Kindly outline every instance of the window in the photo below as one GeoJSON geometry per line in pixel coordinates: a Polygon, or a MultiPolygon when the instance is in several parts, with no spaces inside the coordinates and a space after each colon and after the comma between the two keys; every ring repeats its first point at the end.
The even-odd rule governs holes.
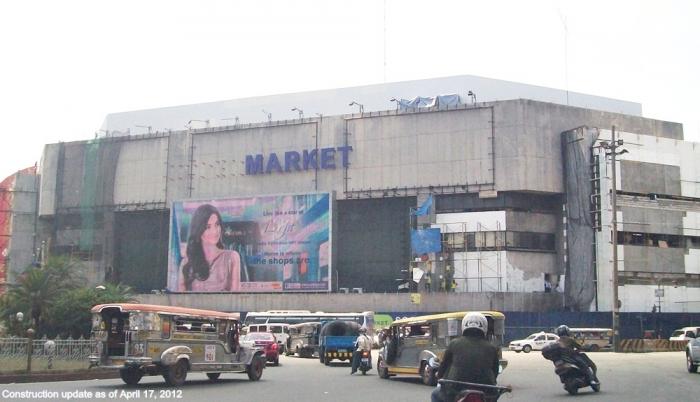
{"type": "Polygon", "coordinates": [[[177,318],[175,321],[175,330],[179,332],[207,332],[216,333],[216,322],[201,319],[181,318],[177,318]]]}

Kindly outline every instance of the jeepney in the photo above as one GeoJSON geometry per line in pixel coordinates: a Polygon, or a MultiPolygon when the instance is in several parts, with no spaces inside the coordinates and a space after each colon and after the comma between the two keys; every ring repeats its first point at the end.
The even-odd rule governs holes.
{"type": "MultiPolygon", "coordinates": [[[[395,320],[390,326],[378,358],[377,365],[379,377],[385,379],[398,375],[413,375],[420,376],[424,384],[433,386],[437,384],[436,367],[429,363],[440,361],[450,341],[462,335],[461,322],[467,311],[411,317],[395,320]]],[[[503,343],[505,327],[505,315],[499,312],[479,311],[487,317],[488,324],[487,339],[493,344],[500,348],[503,343]]],[[[500,372],[507,366],[507,360],[500,359],[500,372]]]]}
{"type": "Polygon", "coordinates": [[[89,357],[90,367],[100,367],[118,370],[123,381],[129,385],[136,385],[144,375],[162,375],[169,386],[181,386],[185,381],[188,371],[205,372],[211,380],[217,380],[222,372],[246,373],[251,381],[260,380],[265,364],[264,351],[249,342],[239,341],[240,314],[171,306],[114,303],[98,305],[91,308],[93,350],[89,357]]]}

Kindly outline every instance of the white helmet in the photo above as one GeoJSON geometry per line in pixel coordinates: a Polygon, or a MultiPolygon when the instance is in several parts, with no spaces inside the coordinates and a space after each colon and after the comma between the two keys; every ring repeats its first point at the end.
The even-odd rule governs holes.
{"type": "Polygon", "coordinates": [[[462,321],[462,331],[471,328],[476,328],[482,331],[485,337],[487,333],[488,323],[486,317],[482,313],[474,312],[470,312],[465,315],[462,321]]]}

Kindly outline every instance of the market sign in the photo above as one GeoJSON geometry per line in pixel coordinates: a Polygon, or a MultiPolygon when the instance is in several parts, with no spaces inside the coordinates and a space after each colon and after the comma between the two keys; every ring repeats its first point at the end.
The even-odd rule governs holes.
{"type": "Polygon", "coordinates": [[[253,175],[267,173],[277,173],[326,169],[337,169],[339,162],[341,167],[349,167],[349,154],[352,150],[352,146],[342,146],[333,148],[309,149],[300,151],[288,151],[279,157],[277,153],[272,152],[266,157],[262,154],[250,155],[246,155],[245,170],[246,168],[246,175],[253,175]]]}

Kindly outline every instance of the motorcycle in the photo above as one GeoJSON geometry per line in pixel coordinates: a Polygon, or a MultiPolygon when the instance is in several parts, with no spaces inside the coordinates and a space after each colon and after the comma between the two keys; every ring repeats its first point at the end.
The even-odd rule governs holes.
{"type": "Polygon", "coordinates": [[[502,394],[512,392],[512,387],[506,386],[490,385],[466,382],[443,379],[439,379],[438,382],[439,386],[446,384],[453,384],[463,388],[457,395],[454,402],[494,402],[498,400],[502,394]]]}
{"type": "Polygon", "coordinates": [[[364,375],[372,368],[371,357],[371,352],[369,351],[362,351],[361,353],[360,360],[359,369],[362,373],[364,375]]]}
{"type": "Polygon", "coordinates": [[[564,388],[569,394],[573,395],[577,394],[578,390],[589,386],[596,392],[600,392],[600,383],[596,376],[596,367],[584,353],[576,351],[563,347],[558,343],[554,343],[543,348],[542,353],[544,358],[553,362],[555,367],[555,373],[560,377],[560,381],[564,384],[564,388]],[[582,360],[589,361],[589,365],[583,364],[582,360]]]}

